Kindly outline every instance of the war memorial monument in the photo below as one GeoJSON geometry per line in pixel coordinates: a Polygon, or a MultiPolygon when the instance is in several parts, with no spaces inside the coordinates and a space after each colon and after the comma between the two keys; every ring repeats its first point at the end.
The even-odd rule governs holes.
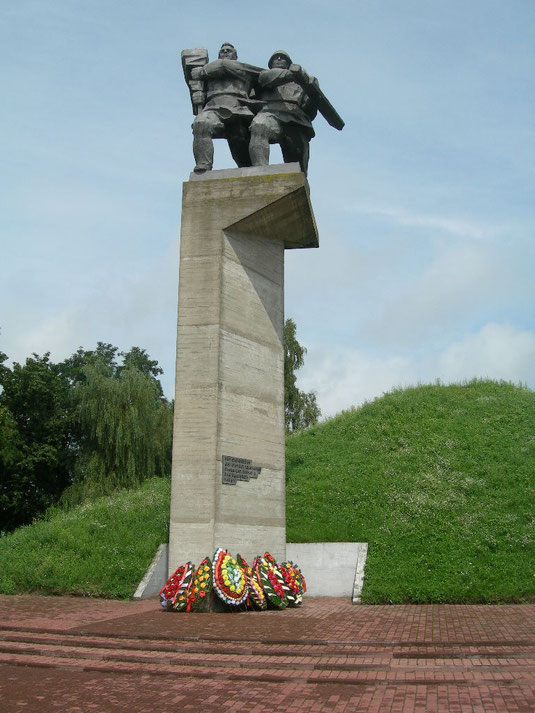
{"type": "Polygon", "coordinates": [[[284,372],[283,328],[284,320],[284,253],[286,249],[316,248],[319,244],[307,179],[310,140],[314,135],[312,123],[318,112],[334,127],[342,130],[344,123],[320,89],[318,82],[281,50],[271,55],[266,69],[241,62],[233,45],[224,43],[216,60],[210,63],[206,49],[183,50],[182,65],[192,101],[194,170],[183,187],[180,253],[176,380],[168,573],[185,560],[198,561],[221,545],[250,559],[268,549],[278,561],[286,559],[284,372]],[[237,168],[213,170],[213,139],[226,139],[237,168]],[[285,163],[269,166],[269,150],[272,143],[279,143],[285,163]]]}

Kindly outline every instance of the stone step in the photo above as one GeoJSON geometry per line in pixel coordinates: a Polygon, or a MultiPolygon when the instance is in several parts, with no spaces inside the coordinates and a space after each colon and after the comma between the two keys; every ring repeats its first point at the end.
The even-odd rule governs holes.
{"type": "Polygon", "coordinates": [[[390,655],[359,657],[335,657],[314,653],[294,655],[284,652],[276,656],[265,653],[234,653],[219,651],[194,652],[182,650],[103,647],[94,642],[87,645],[86,641],[63,643],[55,643],[11,641],[0,641],[0,655],[31,655],[39,657],[109,661],[137,664],[165,664],[171,666],[196,666],[206,668],[240,668],[269,670],[282,668],[297,670],[388,670],[392,661],[390,655]]]}
{"type": "Polygon", "coordinates": [[[414,660],[426,659],[442,661],[452,659],[504,660],[535,657],[535,645],[498,645],[488,648],[489,642],[483,642],[480,646],[468,645],[455,645],[430,643],[407,649],[403,642],[392,643],[388,647],[375,645],[357,644],[342,646],[336,644],[317,646],[314,641],[290,645],[265,641],[257,641],[255,645],[250,641],[207,639],[194,641],[190,639],[150,637],[84,634],[56,631],[47,634],[41,630],[29,630],[9,629],[5,628],[0,633],[0,642],[18,642],[30,644],[35,643],[57,645],[68,647],[94,647],[113,650],[122,649],[126,650],[155,651],[185,654],[230,654],[256,656],[285,657],[290,656],[311,658],[324,660],[328,657],[334,657],[352,659],[363,659],[372,656],[375,662],[381,655],[387,659],[414,660]]]}
{"type": "Polygon", "coordinates": [[[535,682],[533,669],[514,673],[501,670],[484,672],[476,671],[449,672],[442,669],[435,671],[307,671],[283,668],[270,670],[225,669],[200,666],[182,666],[178,667],[162,664],[145,664],[141,666],[128,662],[90,661],[82,659],[71,659],[67,661],[59,657],[41,657],[25,654],[16,658],[0,654],[0,664],[16,666],[97,672],[112,674],[147,675],[189,679],[194,678],[208,680],[229,680],[272,683],[329,684],[340,684],[372,686],[393,684],[439,686],[449,685],[462,686],[487,685],[500,685],[533,686],[535,682]]]}
{"type": "Polygon", "coordinates": [[[124,646],[125,641],[114,641],[112,637],[89,637],[70,634],[57,637],[58,641],[46,641],[42,635],[30,640],[17,639],[17,632],[9,638],[4,630],[0,644],[0,663],[19,666],[48,667],[122,673],[256,681],[316,683],[329,682],[372,685],[403,681],[407,684],[442,684],[469,685],[484,683],[506,682],[520,684],[533,683],[535,679],[535,653],[526,651],[522,652],[511,651],[505,656],[489,657],[473,654],[460,658],[430,657],[418,658],[394,658],[392,651],[383,651],[372,656],[334,656],[313,651],[292,654],[287,650],[280,651],[278,656],[250,651],[237,653],[218,650],[196,652],[180,649],[124,646]]]}

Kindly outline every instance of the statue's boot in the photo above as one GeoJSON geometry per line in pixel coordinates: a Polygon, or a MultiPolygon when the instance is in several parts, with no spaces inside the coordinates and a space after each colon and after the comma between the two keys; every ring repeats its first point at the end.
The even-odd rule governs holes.
{"type": "Polygon", "coordinates": [[[197,173],[201,173],[212,169],[213,163],[213,157],[214,151],[212,138],[210,134],[204,130],[204,127],[196,127],[194,123],[193,134],[194,134],[193,149],[194,156],[196,163],[194,170],[197,173]]]}
{"type": "Polygon", "coordinates": [[[299,162],[302,172],[307,175],[309,159],[309,140],[305,134],[298,129],[291,128],[281,140],[281,147],[284,163],[299,162]]]}

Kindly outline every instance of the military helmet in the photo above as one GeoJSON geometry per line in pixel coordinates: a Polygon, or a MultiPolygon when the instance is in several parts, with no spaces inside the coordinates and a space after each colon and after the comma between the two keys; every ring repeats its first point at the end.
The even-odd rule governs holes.
{"type": "Polygon", "coordinates": [[[271,70],[272,66],[272,62],[275,57],[275,56],[280,55],[284,56],[288,61],[290,65],[292,62],[291,58],[286,51],[282,50],[276,50],[271,56],[268,63],[268,66],[271,70]]]}

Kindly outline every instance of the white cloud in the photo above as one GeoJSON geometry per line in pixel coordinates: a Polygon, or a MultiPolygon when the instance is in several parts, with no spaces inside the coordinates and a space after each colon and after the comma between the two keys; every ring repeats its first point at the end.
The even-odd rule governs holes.
{"type": "Polygon", "coordinates": [[[371,400],[394,387],[408,385],[414,383],[416,376],[415,367],[408,358],[399,356],[373,357],[360,350],[339,348],[322,350],[316,346],[310,348],[302,373],[299,374],[298,385],[303,390],[316,392],[323,418],[334,415],[343,409],[358,405],[367,400],[371,400]]]}
{"type": "Polygon", "coordinates": [[[462,340],[451,344],[442,353],[438,361],[438,376],[445,381],[453,381],[473,377],[486,377],[530,384],[535,386],[535,332],[519,329],[509,325],[489,323],[474,334],[469,335],[462,340]]]}
{"type": "Polygon", "coordinates": [[[406,356],[392,354],[382,355],[371,355],[363,350],[348,348],[331,349],[317,345],[310,346],[303,371],[298,381],[299,387],[307,391],[316,390],[323,417],[328,417],[346,408],[360,405],[396,387],[435,382],[437,378],[445,383],[462,381],[476,377],[508,380],[515,383],[522,382],[535,388],[535,332],[521,329],[505,324],[488,323],[477,332],[466,335],[463,339],[450,343],[440,352],[406,356]]]}
{"type": "Polygon", "coordinates": [[[398,207],[356,204],[350,207],[350,211],[361,214],[370,215],[380,218],[386,218],[400,226],[423,228],[446,233],[458,237],[480,240],[493,237],[500,232],[500,228],[494,224],[490,225],[485,223],[455,216],[444,216],[421,213],[398,207]]]}
{"type": "Polygon", "coordinates": [[[394,289],[382,306],[382,316],[371,325],[374,333],[384,334],[390,341],[408,343],[429,335],[434,336],[438,330],[442,331],[446,325],[459,319],[459,313],[464,313],[477,307],[483,298],[499,280],[499,269],[487,253],[471,245],[455,244],[446,247],[437,254],[415,282],[411,284],[405,294],[394,289]]]}
{"type": "Polygon", "coordinates": [[[162,385],[167,396],[173,396],[175,350],[178,261],[174,240],[162,255],[143,271],[133,274],[115,271],[112,265],[102,270],[96,282],[74,285],[70,291],[66,286],[61,294],[62,302],[38,301],[34,294],[31,299],[18,303],[12,300],[11,309],[4,315],[1,326],[0,349],[6,353],[11,361],[23,362],[33,352],[40,354],[50,352],[52,361],[60,361],[73,353],[80,346],[92,350],[98,341],[109,342],[123,350],[135,345],[146,349],[152,358],[157,359],[164,370],[162,385]]]}
{"type": "Polygon", "coordinates": [[[402,283],[398,280],[391,283],[389,292],[378,304],[377,314],[372,315],[366,330],[366,336],[376,344],[389,345],[394,348],[421,347],[427,344],[443,345],[453,329],[466,331],[475,324],[493,320],[493,315],[505,309],[525,309],[527,300],[532,291],[530,287],[532,279],[528,273],[525,256],[507,250],[506,246],[493,246],[456,240],[436,246],[433,256],[413,281],[402,283]]]}
{"type": "Polygon", "coordinates": [[[52,360],[60,360],[76,350],[78,344],[76,340],[80,331],[78,326],[82,321],[76,308],[70,306],[65,309],[42,320],[35,324],[27,331],[21,333],[14,339],[8,355],[11,360],[21,363],[32,353],[42,354],[46,352],[51,352],[52,360]]]}

